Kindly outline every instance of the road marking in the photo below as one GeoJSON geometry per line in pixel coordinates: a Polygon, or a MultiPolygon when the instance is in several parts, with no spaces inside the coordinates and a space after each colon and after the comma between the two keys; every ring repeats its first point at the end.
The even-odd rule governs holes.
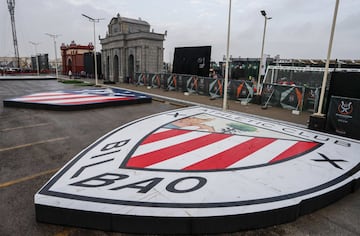
{"type": "Polygon", "coordinates": [[[11,186],[15,184],[21,183],[26,181],[34,179],[38,177],[50,174],[52,174],[58,171],[61,168],[57,168],[55,169],[49,170],[32,175],[21,178],[14,180],[3,183],[0,184],[0,188],[3,188],[11,186]]]}
{"type": "Polygon", "coordinates": [[[49,123],[39,123],[39,124],[24,126],[15,127],[2,129],[1,128],[0,132],[10,131],[20,129],[30,128],[44,126],[49,125],[49,123]]]}
{"type": "Polygon", "coordinates": [[[67,139],[70,138],[67,136],[65,137],[61,137],[52,139],[44,140],[32,143],[24,144],[16,146],[9,147],[5,148],[0,148],[0,152],[7,151],[9,151],[21,148],[32,146],[40,144],[55,142],[67,139]]]}

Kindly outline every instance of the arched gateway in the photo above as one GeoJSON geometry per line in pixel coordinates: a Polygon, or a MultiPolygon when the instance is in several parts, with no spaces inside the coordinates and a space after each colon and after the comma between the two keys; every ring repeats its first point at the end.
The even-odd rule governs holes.
{"type": "Polygon", "coordinates": [[[113,72],[114,75],[113,78],[114,76],[113,80],[114,82],[118,82],[119,80],[119,59],[117,55],[115,55],[113,61],[113,70],[114,74],[113,72]]]}
{"type": "Polygon", "coordinates": [[[103,66],[103,71],[107,72],[107,79],[114,81],[125,82],[127,77],[133,77],[134,73],[139,72],[157,73],[161,70],[163,62],[163,43],[165,34],[151,32],[149,23],[140,19],[133,19],[122,17],[118,14],[116,17],[112,18],[108,26],[108,31],[105,37],[100,39],[102,47],[102,53],[103,61],[107,61],[103,66]]]}

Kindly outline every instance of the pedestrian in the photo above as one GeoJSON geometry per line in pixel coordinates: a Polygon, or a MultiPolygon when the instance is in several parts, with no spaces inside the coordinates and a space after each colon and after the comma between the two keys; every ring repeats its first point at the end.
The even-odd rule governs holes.
{"type": "Polygon", "coordinates": [[[69,70],[68,75],[69,75],[69,79],[72,79],[72,72],[73,71],[69,70]]]}

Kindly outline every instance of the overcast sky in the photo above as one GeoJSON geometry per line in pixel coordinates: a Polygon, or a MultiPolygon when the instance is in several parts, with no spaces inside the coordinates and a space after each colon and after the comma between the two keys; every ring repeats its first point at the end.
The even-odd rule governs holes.
{"type": "MultiPolygon", "coordinates": [[[[193,46],[212,46],[212,60],[218,61],[222,59],[226,52],[227,22],[229,1],[227,0],[87,0],[16,0],[15,9],[15,19],[20,56],[29,56],[35,54],[35,47],[29,41],[40,43],[38,47],[38,53],[48,53],[51,60],[55,58],[53,40],[44,33],[58,34],[62,35],[57,39],[58,58],[60,58],[60,43],[70,44],[73,39],[78,44],[86,45],[93,40],[93,24],[80,15],[83,13],[94,18],[105,18],[101,22],[96,24],[96,36],[105,37],[107,26],[111,19],[119,13],[122,17],[136,18],[140,17],[149,23],[156,33],[164,33],[166,29],[168,33],[164,43],[164,58],[167,62],[173,58],[174,47],[193,46]]],[[[265,10],[272,19],[268,21],[264,53],[273,57],[279,54],[281,58],[301,58],[326,59],[331,26],[335,4],[335,0],[314,0],[310,1],[288,0],[232,0],[232,7],[230,53],[233,57],[260,57],[262,37],[264,26],[264,17],[260,14],[260,10],[265,10]]],[[[340,0],[338,15],[333,47],[332,58],[343,59],[360,59],[360,0],[340,0]]],[[[14,56],[10,17],[6,0],[1,0],[0,5],[0,56],[14,56]]],[[[99,52],[101,47],[97,38],[97,48],[99,52]]]]}

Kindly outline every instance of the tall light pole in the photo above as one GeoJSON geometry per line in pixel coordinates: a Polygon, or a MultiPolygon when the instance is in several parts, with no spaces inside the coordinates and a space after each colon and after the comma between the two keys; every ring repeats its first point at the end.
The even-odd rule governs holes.
{"type": "Polygon", "coordinates": [[[60,36],[61,35],[54,34],[44,33],[47,35],[53,38],[54,43],[55,59],[55,65],[56,75],[56,79],[58,79],[58,70],[57,55],[56,40],[56,38],[60,36]]]}
{"type": "Polygon", "coordinates": [[[224,88],[223,101],[223,105],[222,109],[225,111],[227,108],[227,96],[228,84],[229,66],[229,55],[230,37],[230,32],[231,14],[231,5],[232,1],[230,0],[229,0],[229,4],[228,19],[228,27],[227,37],[226,56],[226,64],[225,69],[224,88]]]}
{"type": "Polygon", "coordinates": [[[327,82],[327,78],[329,69],[329,66],[332,48],[334,34],[337,16],[339,1],[340,0],[336,0],[336,2],[334,12],[332,25],[328,48],[326,66],[325,64],[325,69],[323,77],[322,85],[321,90],[319,104],[317,111],[317,112],[313,114],[316,116],[324,117],[324,115],[322,112],[323,103],[325,92],[327,82]]]}
{"type": "Polygon", "coordinates": [[[38,76],[40,75],[39,70],[39,62],[37,52],[37,45],[41,44],[40,43],[36,43],[36,42],[29,41],[30,44],[34,45],[35,50],[35,54],[37,67],[37,76],[38,76]]]}
{"type": "Polygon", "coordinates": [[[93,43],[94,49],[93,48],[94,60],[94,64],[95,80],[95,84],[98,85],[98,79],[97,70],[97,66],[96,49],[96,39],[95,35],[96,35],[95,27],[95,23],[98,23],[99,21],[105,19],[103,18],[98,18],[96,19],[88,16],[84,14],[81,15],[85,17],[90,21],[93,22],[94,39],[93,43]]]}
{"type": "Polygon", "coordinates": [[[20,63],[20,59],[18,47],[18,43],[16,34],[15,19],[15,0],[7,0],[8,8],[10,13],[12,29],[13,39],[14,49],[15,53],[15,57],[17,65],[13,66],[19,68],[21,67],[20,63]]]}
{"type": "Polygon", "coordinates": [[[257,93],[259,96],[260,88],[260,83],[261,77],[262,67],[266,66],[262,64],[262,63],[264,59],[264,52],[265,36],[266,32],[267,20],[273,19],[271,18],[273,17],[267,17],[265,10],[261,10],[260,12],[263,17],[264,15],[264,21],[265,19],[264,26],[263,36],[262,43],[261,56],[259,64],[259,71],[257,85],[257,93]]]}

